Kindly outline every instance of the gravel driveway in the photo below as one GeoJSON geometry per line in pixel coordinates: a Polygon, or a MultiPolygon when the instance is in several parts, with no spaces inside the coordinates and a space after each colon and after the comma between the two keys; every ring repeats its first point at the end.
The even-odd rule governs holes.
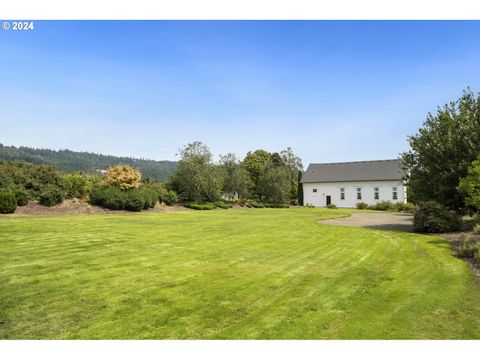
{"type": "Polygon", "coordinates": [[[374,213],[354,213],[349,217],[318,221],[321,223],[335,225],[357,227],[362,227],[380,229],[390,230],[413,231],[413,214],[406,214],[383,212],[374,213]]]}

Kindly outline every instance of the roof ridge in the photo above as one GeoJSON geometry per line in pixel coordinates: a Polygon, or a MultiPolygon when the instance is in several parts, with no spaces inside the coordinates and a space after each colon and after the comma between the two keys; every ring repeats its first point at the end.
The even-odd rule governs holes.
{"type": "Polygon", "coordinates": [[[364,160],[356,161],[340,162],[336,162],[318,163],[311,163],[308,165],[322,165],[341,164],[346,164],[361,163],[380,162],[395,161],[399,161],[402,159],[385,159],[381,160],[364,160]]]}
{"type": "Polygon", "coordinates": [[[401,159],[386,159],[382,160],[372,160],[348,162],[326,163],[310,163],[307,169],[303,174],[302,178],[302,182],[320,182],[351,181],[384,180],[399,179],[403,178],[403,167],[401,159]]]}

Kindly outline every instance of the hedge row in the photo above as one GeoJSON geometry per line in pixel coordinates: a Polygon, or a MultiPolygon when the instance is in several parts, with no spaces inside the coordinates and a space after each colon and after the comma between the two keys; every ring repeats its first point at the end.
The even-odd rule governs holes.
{"type": "Polygon", "coordinates": [[[120,210],[139,211],[150,208],[153,208],[156,204],[158,200],[158,194],[154,190],[147,188],[143,188],[127,190],[123,190],[115,186],[101,187],[103,186],[97,186],[92,189],[91,197],[91,201],[93,204],[101,206],[111,210],[120,210]]]}
{"type": "Polygon", "coordinates": [[[287,204],[282,204],[262,203],[255,200],[248,200],[245,205],[246,207],[253,208],[289,208],[289,205],[287,204]]]}
{"type": "Polygon", "coordinates": [[[384,211],[391,211],[408,212],[413,213],[417,207],[413,204],[409,203],[398,202],[394,203],[385,199],[384,201],[380,201],[373,205],[369,205],[364,202],[360,202],[356,203],[356,209],[364,209],[384,211]]]}

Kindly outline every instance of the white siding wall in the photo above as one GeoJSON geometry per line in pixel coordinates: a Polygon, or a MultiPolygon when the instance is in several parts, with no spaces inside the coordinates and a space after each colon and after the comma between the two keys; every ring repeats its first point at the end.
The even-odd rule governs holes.
{"type": "Polygon", "coordinates": [[[322,207],[326,206],[326,196],[331,195],[331,203],[338,207],[349,208],[355,208],[357,202],[364,202],[370,205],[383,200],[388,200],[394,202],[407,202],[406,189],[401,181],[366,181],[362,182],[340,182],[318,183],[303,183],[304,200],[304,204],[312,204],[317,207],[322,207]],[[374,200],[374,188],[379,187],[379,200],[374,200]],[[345,200],[340,200],[340,188],[345,188],[345,200]],[[393,200],[393,187],[397,187],[397,200],[393,200]],[[357,199],[357,188],[361,188],[362,200],[357,199]],[[317,188],[317,192],[312,191],[317,188]]]}

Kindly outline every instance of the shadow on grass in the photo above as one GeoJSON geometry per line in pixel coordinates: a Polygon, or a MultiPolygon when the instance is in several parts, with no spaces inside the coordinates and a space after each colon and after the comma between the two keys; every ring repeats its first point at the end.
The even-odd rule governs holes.
{"type": "Polygon", "coordinates": [[[361,227],[363,227],[371,229],[390,230],[394,230],[406,232],[413,232],[413,226],[410,224],[398,224],[394,223],[390,224],[386,223],[388,224],[384,224],[366,225],[361,227]]]}
{"type": "Polygon", "coordinates": [[[426,241],[430,244],[433,244],[439,247],[444,248],[450,248],[450,246],[449,242],[445,239],[433,239],[435,240],[430,240],[426,241]]]}

